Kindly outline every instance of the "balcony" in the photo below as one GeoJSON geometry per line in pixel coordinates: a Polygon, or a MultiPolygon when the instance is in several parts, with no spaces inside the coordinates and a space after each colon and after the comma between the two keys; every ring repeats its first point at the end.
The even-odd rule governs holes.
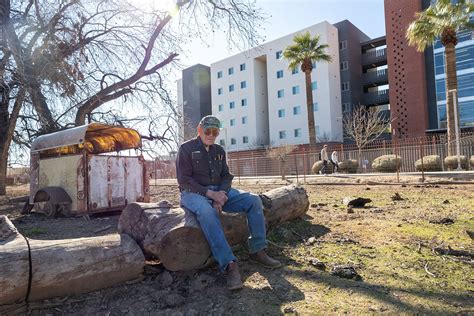
{"type": "Polygon", "coordinates": [[[377,67],[388,64],[387,63],[386,47],[382,49],[380,49],[372,51],[362,54],[361,61],[363,66],[377,67]]]}
{"type": "Polygon", "coordinates": [[[389,89],[384,89],[386,90],[381,90],[376,92],[372,92],[364,93],[363,98],[363,104],[367,106],[381,105],[390,103],[389,102],[389,89]]]}
{"type": "Polygon", "coordinates": [[[364,73],[362,76],[362,85],[366,87],[367,86],[376,86],[388,84],[388,70],[386,69],[382,69],[380,70],[364,73]]]}

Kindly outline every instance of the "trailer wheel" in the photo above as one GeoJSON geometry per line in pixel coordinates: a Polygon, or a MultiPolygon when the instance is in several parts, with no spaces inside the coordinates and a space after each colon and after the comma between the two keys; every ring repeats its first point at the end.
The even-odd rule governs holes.
{"type": "Polygon", "coordinates": [[[40,202],[36,203],[38,210],[39,211],[43,213],[47,216],[53,218],[58,214],[58,205],[50,201],[45,201],[47,202],[40,202]]]}

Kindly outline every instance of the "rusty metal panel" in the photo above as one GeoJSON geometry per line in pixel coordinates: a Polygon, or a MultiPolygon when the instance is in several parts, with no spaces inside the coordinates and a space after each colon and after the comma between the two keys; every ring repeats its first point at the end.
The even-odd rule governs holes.
{"type": "Polygon", "coordinates": [[[88,203],[89,203],[88,210],[91,211],[102,208],[108,208],[108,183],[107,179],[108,169],[107,161],[109,156],[89,156],[88,167],[88,196],[89,194],[88,203]]]}
{"type": "Polygon", "coordinates": [[[29,204],[33,204],[34,195],[39,188],[39,153],[34,153],[32,152],[30,156],[30,193],[29,204]]]}
{"type": "Polygon", "coordinates": [[[84,153],[79,163],[78,167],[76,171],[77,181],[77,193],[76,197],[77,207],[77,213],[87,213],[88,209],[87,208],[87,198],[88,200],[87,191],[87,163],[87,154],[84,153]]]}
{"type": "Polygon", "coordinates": [[[143,174],[144,163],[137,157],[128,157],[124,160],[125,170],[126,168],[125,177],[125,196],[128,203],[139,201],[144,201],[144,189],[143,174]]]}
{"type": "Polygon", "coordinates": [[[82,155],[74,155],[72,156],[65,156],[61,157],[44,159],[39,161],[38,189],[50,186],[59,186],[65,190],[72,200],[71,211],[77,211],[77,191],[78,183],[77,170],[81,163],[82,155]]]}

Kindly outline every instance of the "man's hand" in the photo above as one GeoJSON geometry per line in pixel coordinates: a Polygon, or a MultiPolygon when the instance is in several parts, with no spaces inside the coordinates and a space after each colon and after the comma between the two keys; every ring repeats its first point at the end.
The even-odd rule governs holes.
{"type": "Polygon", "coordinates": [[[219,191],[207,190],[206,195],[209,198],[215,202],[216,202],[222,206],[226,203],[227,199],[227,195],[225,191],[219,191]]]}
{"type": "Polygon", "coordinates": [[[218,202],[214,201],[213,203],[213,207],[216,209],[218,214],[221,215],[222,211],[222,209],[223,205],[219,204],[218,202]]]}

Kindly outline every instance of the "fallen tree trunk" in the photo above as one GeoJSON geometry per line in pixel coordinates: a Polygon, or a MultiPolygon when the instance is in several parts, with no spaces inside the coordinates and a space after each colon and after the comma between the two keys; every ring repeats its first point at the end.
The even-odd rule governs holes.
{"type": "MultiPolygon", "coordinates": [[[[118,284],[125,281],[139,278],[143,271],[144,263],[143,253],[134,240],[128,236],[116,234],[98,237],[83,238],[63,240],[38,240],[28,239],[29,245],[26,243],[26,239],[14,229],[16,233],[10,233],[9,237],[0,241],[0,301],[0,305],[18,303],[27,300],[33,300],[84,293],[118,284]]],[[[9,226],[11,231],[14,227],[6,216],[0,216],[1,222],[5,223],[5,227],[9,226]]]]}
{"type": "MultiPolygon", "coordinates": [[[[175,208],[163,203],[132,203],[123,210],[118,224],[119,232],[130,235],[142,248],[146,255],[158,258],[169,271],[181,271],[194,269],[203,265],[211,254],[208,244],[194,215],[190,212],[182,208],[175,208]]],[[[269,191],[261,195],[264,206],[264,212],[267,224],[270,229],[283,222],[300,217],[308,210],[309,204],[308,196],[304,188],[292,185],[269,191]]],[[[248,237],[246,215],[222,212],[221,219],[225,235],[230,245],[235,245],[246,241],[248,237]]]]}

